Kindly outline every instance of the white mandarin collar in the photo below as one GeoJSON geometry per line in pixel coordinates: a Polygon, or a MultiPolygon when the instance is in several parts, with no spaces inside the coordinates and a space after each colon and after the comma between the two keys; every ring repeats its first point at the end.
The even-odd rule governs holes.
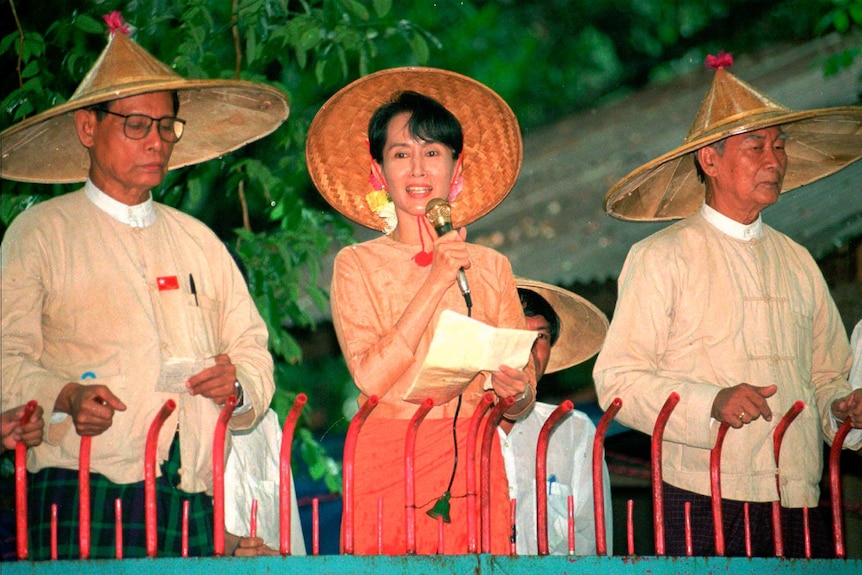
{"type": "Polygon", "coordinates": [[[701,208],[700,212],[707,221],[716,228],[723,233],[739,240],[748,241],[762,238],[762,220],[760,214],[752,224],[743,224],[725,216],[711,207],[704,203],[701,208]]]}
{"type": "Polygon", "coordinates": [[[118,221],[134,228],[141,228],[148,227],[156,223],[157,216],[151,194],[145,202],[131,207],[112,198],[99,189],[91,180],[87,179],[84,189],[87,196],[93,203],[97,207],[118,221]]]}

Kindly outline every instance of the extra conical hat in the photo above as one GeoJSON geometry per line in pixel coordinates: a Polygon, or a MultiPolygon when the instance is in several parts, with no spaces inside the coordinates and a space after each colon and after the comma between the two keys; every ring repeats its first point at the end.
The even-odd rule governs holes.
{"type": "Polygon", "coordinates": [[[179,117],[187,120],[186,129],[181,140],[175,145],[169,167],[173,169],[206,161],[237,149],[274,131],[288,116],[288,99],[284,93],[269,85],[235,80],[186,80],[122,33],[114,33],[100,56],[69,101],[10,127],[0,134],[0,148],[2,152],[0,171],[5,179],[43,183],[67,183],[85,181],[89,168],[88,150],[78,140],[74,120],[74,110],[113,100],[152,92],[177,91],[180,99],[179,117]]]}
{"type": "Polygon", "coordinates": [[[586,299],[569,291],[550,284],[523,278],[516,278],[517,288],[533,291],[545,299],[558,315],[560,322],[559,336],[551,351],[549,361],[545,373],[552,373],[578,364],[590,358],[600,350],[608,330],[609,322],[604,313],[586,299]]]}
{"type": "Polygon", "coordinates": [[[516,117],[504,100],[488,87],[468,77],[449,71],[431,68],[407,67],[384,70],[361,78],[342,89],[328,100],[316,115],[309,129],[306,146],[306,160],[312,180],[327,202],[346,217],[364,226],[383,231],[385,222],[369,208],[365,198],[373,190],[368,178],[371,160],[367,145],[369,121],[374,112],[400,91],[414,91],[435,99],[455,115],[461,124],[464,137],[463,162],[463,192],[451,204],[452,223],[455,228],[469,224],[488,212],[502,201],[514,185],[522,163],[522,140],[516,117]]]}
{"type": "Polygon", "coordinates": [[[687,217],[699,209],[705,198],[705,187],[697,178],[693,155],[696,150],[730,136],[780,125],[786,136],[787,171],[784,179],[782,193],[835,173],[862,157],[862,107],[855,106],[793,111],[770,99],[724,69],[719,68],[686,139],[681,146],[638,168],[617,183],[605,196],[604,207],[609,214],[623,220],[660,221],[687,217]]]}

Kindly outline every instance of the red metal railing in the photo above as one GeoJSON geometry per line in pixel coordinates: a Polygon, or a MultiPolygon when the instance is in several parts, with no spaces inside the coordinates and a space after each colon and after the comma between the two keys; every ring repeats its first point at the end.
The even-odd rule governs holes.
{"type": "Polygon", "coordinates": [[[351,421],[347,433],[343,450],[343,490],[342,551],[346,554],[353,554],[354,550],[354,466],[356,443],[360,429],[370,413],[377,405],[378,399],[376,395],[372,395],[360,408],[351,421]]]}
{"type": "MultiPolygon", "coordinates": [[[[27,517],[28,509],[27,505],[26,446],[23,442],[18,442],[15,447],[15,463],[16,469],[15,474],[16,504],[16,547],[18,560],[23,560],[29,558],[28,547],[27,517]]],[[[31,400],[26,405],[19,424],[23,426],[29,423],[38,405],[36,400],[31,400]]]]}
{"type": "Polygon", "coordinates": [[[291,458],[293,438],[296,425],[307,400],[307,394],[301,393],[296,397],[292,407],[285,420],[282,432],[282,440],[280,452],[279,477],[279,550],[282,555],[289,555],[291,547],[291,531],[290,527],[291,509],[291,458]]]}
{"type": "MultiPolygon", "coordinates": [[[[773,439],[774,457],[776,469],[780,470],[779,460],[781,447],[785,433],[790,425],[804,408],[804,403],[800,401],[796,401],[778,423],[773,433],[773,439]]],[[[781,511],[780,498],[781,494],[780,483],[780,474],[776,472],[776,488],[778,499],[772,502],[773,533],[775,552],[776,557],[784,557],[784,549],[783,534],[781,522],[781,511]]]]}
{"type": "Polygon", "coordinates": [[[658,415],[651,441],[651,470],[653,497],[654,532],[656,555],[662,556],[666,553],[664,525],[664,503],[662,481],[662,443],[664,431],[670,416],[681,398],[674,392],[669,395],[658,415]]]}
{"type": "Polygon", "coordinates": [[[606,555],[607,551],[605,520],[603,479],[604,443],[606,433],[611,422],[622,407],[622,402],[621,398],[615,398],[611,403],[599,422],[594,439],[592,459],[592,469],[596,546],[598,555],[606,555]]]}
{"type": "Polygon", "coordinates": [[[506,410],[515,403],[515,398],[511,396],[497,402],[496,406],[491,411],[483,431],[480,459],[480,481],[481,543],[482,553],[490,553],[491,547],[491,454],[494,435],[497,433],[497,428],[506,410]]]}
{"type": "Polygon", "coordinates": [[[408,426],[405,441],[405,471],[404,475],[405,493],[405,518],[406,554],[416,554],[415,528],[416,520],[415,497],[415,478],[414,465],[416,436],[420,425],[428,413],[433,407],[434,401],[428,397],[417,409],[408,426]]]}
{"type": "Polygon", "coordinates": [[[157,535],[156,522],[157,518],[155,472],[158,438],[161,428],[166,420],[176,408],[176,403],[169,398],[160,410],[152,422],[148,432],[145,449],[144,471],[145,493],[145,530],[146,552],[148,557],[157,557],[157,535]]]}
{"type": "Polygon", "coordinates": [[[725,556],[725,545],[721,499],[720,464],[723,445],[726,435],[730,427],[728,423],[724,422],[719,427],[715,445],[711,451],[710,462],[711,499],[714,527],[715,547],[717,556],[725,556]]]}
{"type": "Polygon", "coordinates": [[[851,422],[849,417],[839,429],[834,439],[830,450],[829,465],[829,473],[831,492],[832,518],[836,558],[845,558],[846,554],[843,526],[842,497],[840,474],[840,453],[847,435],[851,429],[851,422]]]}
{"type": "MultiPolygon", "coordinates": [[[[494,395],[489,391],[482,398],[471,419],[467,441],[466,489],[468,534],[466,553],[478,553],[477,532],[481,535],[481,552],[490,553],[490,461],[494,435],[506,409],[515,401],[512,397],[500,400],[492,410],[494,395]],[[476,485],[476,448],[481,436],[479,489],[476,485]]],[[[350,423],[344,446],[342,553],[353,554],[354,516],[353,462],[357,438],[363,424],[378,403],[375,395],[363,404],[350,423]]],[[[574,406],[567,400],[546,421],[539,436],[536,453],[537,542],[540,556],[548,553],[547,492],[544,488],[547,476],[546,458],[550,437],[558,425],[574,406]]],[[[147,556],[156,557],[155,459],[158,437],[163,424],[177,406],[169,399],[154,418],[148,433],[145,454],[145,524],[147,556]]],[[[592,464],[596,546],[597,555],[606,554],[606,538],[603,479],[604,440],[609,425],[623,406],[619,399],[615,399],[599,422],[593,444],[592,464]]],[[[651,451],[654,525],[656,555],[665,555],[661,457],[661,446],[664,430],[679,400],[678,394],[671,394],[658,415],[653,431],[651,451]]],[[[280,554],[290,554],[290,459],[294,428],[307,399],[300,393],[285,420],[280,457],[280,554]]],[[[235,398],[231,395],[221,413],[213,437],[214,509],[214,554],[224,555],[224,446],[226,427],[235,405],[235,398]]],[[[407,429],[405,457],[406,553],[415,553],[414,445],[418,427],[434,404],[429,398],[418,408],[407,429]]],[[[845,558],[840,470],[840,450],[851,428],[849,421],[841,426],[833,442],[829,463],[835,556],[845,558]]],[[[720,556],[726,552],[721,507],[721,452],[729,426],[721,424],[710,458],[710,478],[716,554],[720,556]]],[[[16,448],[16,551],[19,559],[28,559],[25,450],[20,443],[16,448]]],[[[89,557],[89,437],[82,437],[79,478],[80,484],[79,537],[81,559],[89,557]]],[[[780,420],[773,431],[773,444],[776,469],[776,488],[780,499],[780,454],[785,433],[805,406],[797,401],[780,420]]],[[[773,505],[774,544],[776,558],[784,555],[779,502],[773,505]]],[[[626,522],[628,554],[634,554],[633,502],[629,501],[626,522]]],[[[116,558],[122,558],[122,505],[116,501],[116,558]]],[[[568,503],[569,552],[575,554],[573,501],[570,496],[568,503]]],[[[751,557],[751,535],[747,503],[743,506],[746,553],[751,557]]],[[[510,502],[510,553],[516,553],[514,524],[517,501],[510,502]]],[[[807,509],[803,509],[804,552],[810,557],[810,540],[807,509]]],[[[317,554],[319,547],[317,503],[314,499],[313,554],[317,554]]],[[[692,554],[690,508],[686,506],[686,554],[692,554]]],[[[56,559],[56,507],[52,506],[52,558],[56,559]]],[[[378,512],[378,551],[383,549],[383,515],[378,512]]],[[[187,550],[187,512],[184,508],[183,547],[187,550]]],[[[36,409],[35,402],[30,403],[21,423],[36,409]]],[[[256,517],[254,501],[250,521],[254,534],[256,517]]],[[[437,552],[442,552],[443,542],[441,523],[437,552]]]]}
{"type": "Polygon", "coordinates": [[[483,396],[471,419],[466,444],[466,485],[467,525],[468,538],[467,547],[467,553],[478,553],[478,516],[476,470],[476,446],[479,434],[479,427],[486,413],[494,402],[495,394],[488,390],[483,396]]]}
{"type": "MultiPolygon", "coordinates": [[[[574,406],[570,400],[566,400],[555,409],[544,423],[538,437],[536,453],[536,486],[546,486],[547,476],[547,452],[551,433],[562,418],[572,410],[574,406]]],[[[537,487],[536,491],[537,513],[537,546],[539,555],[549,555],[548,536],[547,499],[548,494],[546,489],[537,487]]]]}

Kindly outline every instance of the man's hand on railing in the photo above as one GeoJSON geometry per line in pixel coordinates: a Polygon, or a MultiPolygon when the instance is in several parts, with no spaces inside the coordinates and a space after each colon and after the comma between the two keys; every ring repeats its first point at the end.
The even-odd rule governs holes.
{"type": "Polygon", "coordinates": [[[843,398],[833,402],[831,407],[833,415],[840,421],[843,421],[849,417],[854,428],[862,428],[862,389],[857,389],[843,398]]]}

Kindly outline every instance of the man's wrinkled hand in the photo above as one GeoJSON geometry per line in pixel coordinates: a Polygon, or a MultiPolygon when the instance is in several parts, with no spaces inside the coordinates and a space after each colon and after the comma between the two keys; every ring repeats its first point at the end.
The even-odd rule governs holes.
{"type": "Polygon", "coordinates": [[[211,400],[219,406],[223,406],[229,396],[235,394],[236,368],[232,363],[229,356],[225,354],[215,356],[216,365],[207,368],[189,378],[186,385],[191,395],[201,395],[211,400]]]}
{"type": "Polygon", "coordinates": [[[8,410],[0,414],[0,427],[2,427],[2,451],[8,449],[14,449],[17,443],[21,442],[28,447],[33,447],[41,444],[44,430],[43,410],[41,406],[37,406],[28,423],[22,426],[20,422],[25,410],[25,406],[21,406],[8,410]]]}
{"type": "Polygon", "coordinates": [[[108,429],[112,424],[113,415],[117,411],[126,411],[126,405],[108,389],[105,385],[86,385],[74,382],[69,382],[60,393],[55,404],[55,411],[68,414],[72,419],[77,433],[82,436],[92,436],[99,435],[108,429]]]}
{"type": "Polygon", "coordinates": [[[258,537],[240,537],[238,544],[234,552],[235,556],[249,557],[258,556],[272,556],[279,555],[279,552],[267,546],[262,538],[258,537]]]}
{"type": "Polygon", "coordinates": [[[833,402],[831,407],[833,415],[840,421],[844,421],[850,417],[852,427],[857,428],[862,428],[862,389],[857,389],[843,398],[833,402]]]}
{"type": "Polygon", "coordinates": [[[722,389],[714,399],[711,414],[714,419],[727,423],[732,427],[739,428],[761,417],[768,421],[772,421],[772,412],[766,400],[777,392],[777,385],[772,385],[763,387],[751,385],[746,383],[742,383],[732,387],[722,389]]]}

